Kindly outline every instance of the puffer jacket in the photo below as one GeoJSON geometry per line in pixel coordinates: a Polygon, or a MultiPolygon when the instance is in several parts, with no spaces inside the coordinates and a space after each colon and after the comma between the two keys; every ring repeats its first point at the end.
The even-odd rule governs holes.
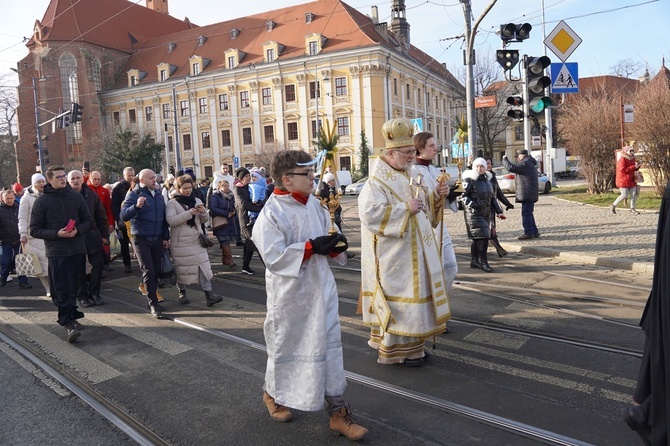
{"type": "Polygon", "coordinates": [[[537,202],[539,198],[538,173],[537,166],[537,162],[532,156],[527,156],[517,163],[510,162],[507,157],[503,157],[502,161],[505,168],[511,172],[516,174],[515,182],[516,190],[515,202],[537,202]]]}
{"type": "Polygon", "coordinates": [[[11,207],[3,202],[0,202],[0,245],[15,245],[20,243],[20,237],[18,227],[18,223],[19,203],[15,201],[11,207]]]}
{"type": "Polygon", "coordinates": [[[88,208],[94,220],[94,224],[91,230],[85,234],[87,253],[92,254],[99,252],[103,249],[103,239],[109,239],[109,227],[107,215],[103,205],[97,193],[84,184],[80,193],[86,202],[88,208]]]}
{"type": "Polygon", "coordinates": [[[616,181],[615,181],[617,188],[631,188],[636,187],[637,184],[635,180],[636,164],[635,157],[621,151],[616,167],[616,181]]]}
{"type": "Polygon", "coordinates": [[[94,223],[84,199],[80,194],[72,190],[69,184],[61,189],[55,189],[48,183],[44,188],[44,192],[34,202],[30,217],[30,236],[45,240],[46,256],[69,256],[86,253],[84,234],[90,231],[94,223]],[[78,234],[72,238],[62,238],[58,237],[58,231],[66,227],[70,219],[76,220],[75,226],[78,234]]]}
{"type": "MultiPolygon", "coordinates": [[[[171,199],[167,205],[166,218],[171,230],[170,245],[178,282],[180,284],[199,284],[199,270],[203,271],[205,277],[209,280],[213,277],[207,249],[201,246],[198,240],[201,233],[199,228],[200,224],[206,222],[208,218],[207,214],[196,214],[196,227],[189,226],[187,222],[194,216],[175,199],[171,199]]],[[[203,203],[200,199],[196,198],[196,206],[203,203]]]]}
{"type": "Polygon", "coordinates": [[[216,237],[223,236],[228,236],[232,238],[236,236],[236,228],[233,219],[237,218],[234,195],[231,190],[230,198],[225,197],[218,190],[211,194],[208,204],[209,209],[212,219],[217,216],[225,217],[229,219],[228,225],[224,227],[216,229],[213,233],[216,237]]]}
{"type": "Polygon", "coordinates": [[[159,190],[152,194],[147,187],[143,186],[127,192],[120,214],[122,221],[130,221],[131,233],[136,237],[142,237],[152,241],[158,239],[165,240],[169,240],[170,236],[168,224],[165,217],[165,213],[166,207],[164,198],[159,190]],[[141,209],[135,206],[140,195],[146,198],[145,204],[141,209]]]}
{"type": "MultiPolygon", "coordinates": [[[[240,182],[236,182],[233,192],[235,197],[235,203],[240,225],[240,230],[242,237],[246,240],[250,240],[251,236],[252,226],[250,226],[250,218],[247,212],[260,212],[264,204],[258,205],[251,201],[249,187],[240,182]]],[[[270,197],[269,192],[266,196],[266,200],[270,197]]]]}
{"type": "Polygon", "coordinates": [[[26,237],[27,241],[25,247],[25,252],[36,254],[40,262],[43,273],[37,277],[44,277],[48,275],[48,261],[44,241],[40,239],[32,237],[29,233],[30,217],[31,211],[35,201],[40,194],[33,186],[29,186],[26,190],[20,203],[19,208],[19,233],[21,238],[26,237]]]}
{"type": "Polygon", "coordinates": [[[469,239],[486,239],[490,238],[490,221],[492,212],[499,214],[503,212],[499,205],[494,194],[494,188],[490,180],[492,175],[489,171],[480,176],[472,170],[466,170],[462,175],[464,191],[461,198],[464,206],[464,216],[469,239]]]}

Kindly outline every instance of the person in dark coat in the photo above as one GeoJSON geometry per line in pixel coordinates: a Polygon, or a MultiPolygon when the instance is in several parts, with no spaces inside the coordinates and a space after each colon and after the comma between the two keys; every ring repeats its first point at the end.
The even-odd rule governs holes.
{"type": "MultiPolygon", "coordinates": [[[[20,237],[18,221],[19,219],[19,203],[16,199],[14,191],[9,188],[5,188],[0,193],[0,268],[1,272],[0,277],[0,287],[5,287],[8,277],[15,264],[15,257],[20,251],[20,237]]],[[[28,289],[33,287],[28,283],[26,275],[21,275],[18,277],[19,287],[28,289]]]]}
{"type": "Polygon", "coordinates": [[[488,263],[487,256],[488,243],[491,235],[490,228],[490,221],[494,212],[501,218],[506,218],[496,199],[491,181],[492,174],[486,171],[486,161],[482,158],[478,158],[473,161],[472,170],[465,171],[462,175],[464,192],[461,199],[463,203],[465,220],[468,238],[472,240],[471,247],[471,268],[479,268],[486,272],[494,272],[488,263]]]}
{"type": "Polygon", "coordinates": [[[224,217],[228,219],[228,224],[220,227],[213,227],[213,232],[220,244],[222,255],[222,264],[226,265],[232,268],[237,266],[233,259],[230,246],[231,242],[235,242],[237,238],[237,232],[234,222],[237,218],[237,213],[235,207],[235,200],[234,195],[227,180],[223,179],[217,183],[218,187],[211,195],[208,202],[209,211],[213,221],[214,217],[224,217]]]}
{"type": "MultiPolygon", "coordinates": [[[[329,200],[332,193],[336,199],[338,197],[337,186],[335,177],[333,173],[325,173],[323,179],[323,180],[318,191],[318,197],[321,199],[329,200]]],[[[338,227],[341,233],[342,232],[341,219],[342,207],[338,206],[334,214],[334,222],[338,227]]]]}
{"type": "Polygon", "coordinates": [[[251,201],[250,193],[248,185],[251,181],[251,175],[249,170],[245,168],[240,168],[235,173],[236,179],[235,186],[233,190],[237,214],[240,225],[240,231],[244,240],[242,272],[251,276],[255,273],[250,267],[250,261],[257,250],[251,238],[252,232],[252,225],[249,217],[248,212],[260,212],[264,204],[256,204],[251,201]]]}
{"type": "Polygon", "coordinates": [[[641,318],[640,325],[646,336],[645,346],[637,386],[633,396],[637,405],[624,409],[623,417],[628,426],[637,432],[646,445],[668,446],[668,426],[670,422],[670,343],[670,299],[670,277],[668,273],[670,266],[670,183],[667,184],[660,209],[655,250],[654,269],[651,291],[641,318]]]}
{"type": "Polygon", "coordinates": [[[74,170],[68,173],[68,181],[72,189],[83,197],[94,220],[91,230],[84,234],[88,261],[91,266],[90,274],[80,275],[78,286],[78,301],[84,307],[89,307],[93,305],[99,306],[104,304],[100,294],[101,283],[104,265],[104,244],[109,238],[109,227],[107,213],[97,193],[84,184],[84,178],[82,172],[74,170]]]}
{"type": "MultiPolygon", "coordinates": [[[[491,180],[490,180],[494,190],[494,195],[500,204],[501,202],[506,208],[505,210],[514,209],[514,205],[507,199],[500,188],[495,174],[492,170],[493,165],[492,163],[492,159],[487,157],[486,159],[487,165],[487,171],[492,174],[491,180]]],[[[508,252],[501,246],[498,240],[495,215],[492,212],[491,219],[491,236],[490,241],[498,253],[499,257],[504,257],[508,252]]]]}
{"type": "Polygon", "coordinates": [[[516,174],[515,180],[516,190],[515,202],[521,203],[522,209],[522,222],[524,230],[524,234],[518,237],[519,240],[525,240],[539,237],[540,235],[534,219],[534,204],[538,201],[539,197],[537,162],[534,158],[529,155],[527,150],[519,150],[517,154],[518,161],[515,163],[510,162],[505,154],[502,159],[503,166],[511,172],[516,174]]]}
{"type": "Polygon", "coordinates": [[[123,171],[123,179],[112,189],[111,203],[112,213],[116,223],[116,229],[118,232],[118,238],[121,250],[122,257],[125,268],[125,273],[131,273],[130,240],[126,225],[120,216],[121,206],[131,186],[130,182],[135,176],[135,170],[131,167],[126,167],[123,171]]]}
{"type": "Polygon", "coordinates": [[[44,239],[49,268],[50,289],[53,303],[58,307],[58,323],[66,328],[68,342],[74,342],[80,335],[81,325],[76,321],[85,315],[77,309],[77,285],[80,276],[85,274],[85,259],[86,251],[85,236],[92,228],[94,223],[83,196],[72,189],[67,182],[65,168],[61,166],[50,166],[46,172],[47,183],[42,194],[35,200],[30,217],[30,235],[35,238],[44,239]]]}

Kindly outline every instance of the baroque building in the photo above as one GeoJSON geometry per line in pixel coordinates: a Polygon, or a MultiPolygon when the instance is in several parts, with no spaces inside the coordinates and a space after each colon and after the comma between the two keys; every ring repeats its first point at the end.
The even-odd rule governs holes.
{"type": "MultiPolygon", "coordinates": [[[[162,169],[193,167],[198,177],[209,176],[224,163],[233,167],[255,165],[259,154],[285,149],[313,150],[318,126],[333,125],[339,137],[336,161],[340,170],[355,167],[361,132],[365,131],[369,147],[377,148],[385,145],[380,126],[390,117],[422,118],[423,129],[434,132],[439,145],[447,147],[451,138],[455,105],[463,103],[464,88],[444,66],[411,44],[404,0],[391,1],[391,25],[379,21],[376,6],[368,17],[340,0],[321,0],[203,26],[170,17],[166,0],[146,0],[146,7],[123,0],[81,0],[75,3],[52,0],[42,20],[36,22],[28,45],[29,54],[17,64],[23,88],[19,88],[19,140],[16,145],[20,182],[28,181],[37,164],[32,78],[36,79],[36,95],[41,109],[55,113],[75,102],[84,106],[82,122],[60,129],[42,126],[42,147],[48,151],[49,162],[77,169],[87,160],[95,170],[103,133],[130,127],[166,144],[166,162],[162,169]]],[[[42,123],[50,118],[42,113],[42,123]]]]}

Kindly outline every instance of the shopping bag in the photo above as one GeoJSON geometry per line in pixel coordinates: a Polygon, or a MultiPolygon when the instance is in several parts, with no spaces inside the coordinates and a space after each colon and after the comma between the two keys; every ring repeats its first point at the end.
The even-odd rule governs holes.
{"type": "Polygon", "coordinates": [[[32,253],[25,253],[25,245],[22,244],[21,248],[21,252],[15,256],[15,266],[18,276],[26,276],[35,277],[42,274],[43,272],[39,259],[36,254],[32,253]]]}
{"type": "Polygon", "coordinates": [[[226,217],[220,216],[216,216],[212,218],[212,226],[213,230],[217,230],[220,228],[228,225],[228,220],[226,217]]]}
{"type": "Polygon", "coordinates": [[[170,251],[168,249],[164,249],[162,255],[160,265],[160,269],[158,275],[159,278],[166,279],[173,277],[175,273],[174,265],[170,255],[170,251]]]}

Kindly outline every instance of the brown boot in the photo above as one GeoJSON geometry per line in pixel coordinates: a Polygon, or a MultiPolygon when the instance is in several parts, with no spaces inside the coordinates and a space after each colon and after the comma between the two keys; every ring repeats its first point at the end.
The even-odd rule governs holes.
{"type": "Polygon", "coordinates": [[[356,441],[361,439],[368,433],[367,429],[354,423],[350,409],[348,405],[342,407],[338,410],[330,413],[330,427],[331,431],[344,436],[351,441],[356,441]]]}
{"type": "Polygon", "coordinates": [[[224,246],[220,249],[222,249],[222,262],[223,264],[231,267],[231,268],[236,266],[236,264],[233,259],[232,254],[230,247],[231,246],[224,246]]]}
{"type": "Polygon", "coordinates": [[[293,417],[291,412],[288,408],[284,406],[278,405],[272,397],[265,391],[262,399],[266,406],[272,419],[282,422],[286,422],[291,421],[293,417]]]}

